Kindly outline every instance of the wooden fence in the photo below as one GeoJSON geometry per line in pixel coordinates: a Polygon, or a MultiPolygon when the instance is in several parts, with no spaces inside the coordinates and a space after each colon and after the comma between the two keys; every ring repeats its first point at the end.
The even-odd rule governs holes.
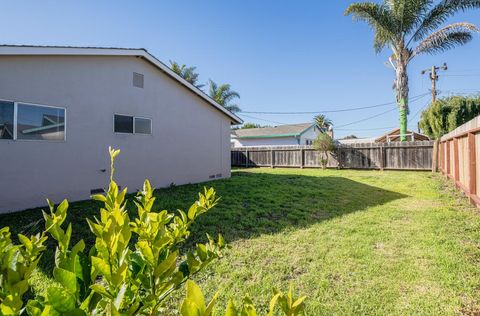
{"type": "MultiPolygon", "coordinates": [[[[367,143],[340,145],[337,149],[335,153],[329,153],[327,168],[333,168],[362,169],[370,169],[419,170],[432,170],[432,161],[433,141],[418,141],[416,142],[367,143]]],[[[231,155],[231,160],[232,166],[255,167],[294,167],[298,168],[321,167],[320,160],[320,154],[310,146],[278,146],[276,147],[252,147],[232,148],[231,155]]]]}
{"type": "Polygon", "coordinates": [[[450,133],[442,137],[440,141],[439,152],[439,165],[442,173],[449,178],[454,181],[455,185],[459,188],[469,197],[472,204],[480,206],[480,199],[478,194],[480,191],[480,166],[480,149],[480,116],[479,116],[454,130],[450,133]]]}

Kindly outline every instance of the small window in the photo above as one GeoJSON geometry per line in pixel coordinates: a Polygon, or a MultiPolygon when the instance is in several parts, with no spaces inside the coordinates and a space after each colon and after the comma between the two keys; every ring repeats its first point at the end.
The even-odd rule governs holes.
{"type": "Polygon", "coordinates": [[[14,137],[14,102],[8,102],[0,101],[0,139],[8,139],[12,140],[14,137]]]}
{"type": "Polygon", "coordinates": [[[61,141],[65,140],[65,109],[52,107],[51,107],[18,103],[17,108],[17,139],[28,140],[40,140],[61,141]]]}
{"type": "Polygon", "coordinates": [[[119,133],[133,133],[133,118],[132,116],[120,115],[115,114],[114,117],[114,132],[119,133]]]}
{"type": "Polygon", "coordinates": [[[134,120],[134,132],[137,134],[152,134],[152,123],[151,119],[135,117],[134,120]]]}

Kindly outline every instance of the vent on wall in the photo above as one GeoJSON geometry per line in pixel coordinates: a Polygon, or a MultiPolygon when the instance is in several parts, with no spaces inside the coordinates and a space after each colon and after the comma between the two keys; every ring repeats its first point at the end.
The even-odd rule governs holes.
{"type": "Polygon", "coordinates": [[[135,73],[134,71],[133,76],[133,86],[140,88],[143,88],[144,86],[144,76],[143,74],[135,73]]]}

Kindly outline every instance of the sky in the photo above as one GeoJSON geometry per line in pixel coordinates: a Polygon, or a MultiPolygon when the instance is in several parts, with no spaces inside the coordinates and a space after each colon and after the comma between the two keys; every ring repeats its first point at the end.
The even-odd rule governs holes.
{"type": "MultiPolygon", "coordinates": [[[[389,54],[388,50],[376,55],[373,49],[373,33],[365,23],[352,21],[352,17],[344,17],[343,12],[351,1],[345,0],[326,1],[310,0],[257,0],[227,1],[217,0],[125,1],[121,0],[43,1],[0,0],[2,16],[0,20],[0,44],[90,46],[144,48],[165,63],[171,60],[197,67],[202,83],[210,79],[218,83],[228,83],[242,96],[237,102],[243,112],[238,114],[244,121],[276,126],[281,123],[299,123],[312,121],[314,114],[265,114],[248,112],[318,112],[384,104],[395,101],[393,87],[394,71],[385,64],[389,54]]],[[[476,35],[473,41],[467,45],[439,55],[417,57],[409,67],[411,97],[426,95],[410,105],[409,128],[416,130],[419,113],[429,102],[430,81],[426,75],[421,76],[421,70],[447,62],[449,70],[440,74],[438,85],[440,97],[458,93],[474,93],[480,91],[480,35],[476,35]]],[[[398,126],[398,114],[394,104],[374,108],[325,114],[334,122],[335,138],[353,134],[359,137],[373,137],[398,126]]],[[[467,21],[480,25],[480,10],[455,15],[450,22],[467,21]]]]}

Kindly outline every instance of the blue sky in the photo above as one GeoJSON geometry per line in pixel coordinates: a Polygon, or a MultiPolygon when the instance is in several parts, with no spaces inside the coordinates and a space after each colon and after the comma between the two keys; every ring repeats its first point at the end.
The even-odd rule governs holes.
{"type": "MultiPolygon", "coordinates": [[[[384,65],[389,52],[376,55],[372,47],[372,33],[366,25],[343,16],[343,11],[352,0],[323,1],[246,0],[240,1],[118,1],[15,1],[1,1],[0,42],[6,44],[62,45],[87,46],[143,47],[163,61],[173,60],[197,67],[202,82],[210,78],[219,83],[228,83],[242,95],[238,103],[243,111],[324,111],[374,105],[394,101],[394,95],[391,89],[394,73],[384,65]]],[[[409,70],[411,96],[425,94],[431,86],[428,77],[420,75],[421,69],[445,62],[450,66],[447,73],[441,75],[438,87],[445,95],[455,92],[466,93],[480,90],[480,34],[468,45],[437,56],[424,56],[414,60],[409,70]]],[[[398,116],[395,110],[366,121],[339,128],[344,125],[393,109],[394,105],[364,110],[327,114],[338,127],[336,137],[351,134],[364,137],[379,135],[386,129],[397,126],[398,116]]],[[[240,113],[245,121],[274,125],[271,121],[285,123],[297,123],[311,121],[313,115],[269,115],[240,113]]],[[[410,127],[416,128],[419,110],[428,103],[429,96],[411,104],[410,127]]],[[[480,10],[455,16],[451,21],[469,21],[480,25],[480,10]]]]}

